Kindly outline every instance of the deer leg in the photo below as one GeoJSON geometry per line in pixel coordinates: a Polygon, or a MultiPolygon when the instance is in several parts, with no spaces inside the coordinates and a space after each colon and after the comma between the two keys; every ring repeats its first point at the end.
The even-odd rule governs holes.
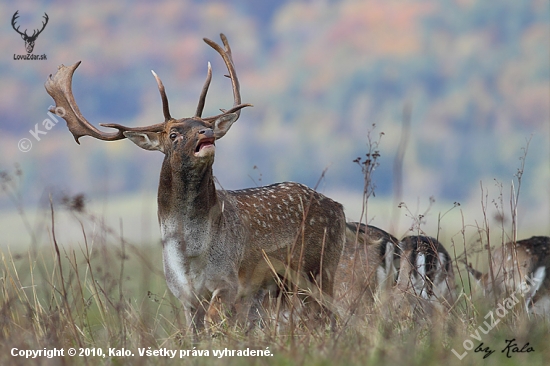
{"type": "Polygon", "coordinates": [[[297,311],[296,315],[304,322],[318,325],[318,326],[330,323],[331,329],[336,330],[336,314],[332,311],[333,307],[332,301],[333,287],[333,281],[328,270],[323,270],[323,274],[310,274],[308,279],[309,285],[304,284],[310,293],[304,297],[300,295],[301,300],[291,305],[297,311]],[[321,282],[322,286],[318,287],[321,282]]]}
{"type": "Polygon", "coordinates": [[[206,312],[204,304],[200,303],[194,304],[185,304],[184,302],[186,320],[188,329],[188,332],[192,332],[193,336],[194,343],[198,343],[199,339],[199,335],[204,329],[204,324],[205,316],[206,312]]]}
{"type": "Polygon", "coordinates": [[[211,331],[218,327],[226,320],[232,321],[236,312],[235,304],[237,292],[234,288],[227,288],[219,289],[219,288],[214,291],[205,315],[205,321],[211,331]]]}
{"type": "Polygon", "coordinates": [[[321,277],[320,300],[319,306],[317,307],[321,312],[320,314],[327,317],[333,331],[336,330],[336,319],[337,313],[333,312],[334,307],[333,305],[334,283],[334,278],[331,274],[335,273],[336,268],[324,268],[320,276],[319,275],[316,277],[321,277]]]}
{"type": "Polygon", "coordinates": [[[265,299],[269,292],[265,289],[261,288],[253,295],[251,299],[246,302],[244,309],[248,309],[247,314],[247,326],[246,333],[248,333],[254,328],[261,325],[261,320],[266,317],[266,313],[263,304],[265,299]]]}

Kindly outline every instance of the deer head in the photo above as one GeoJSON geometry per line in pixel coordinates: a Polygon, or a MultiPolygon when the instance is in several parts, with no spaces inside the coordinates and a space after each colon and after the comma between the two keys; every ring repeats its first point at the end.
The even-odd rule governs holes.
{"type": "Polygon", "coordinates": [[[31,36],[27,35],[27,29],[23,33],[19,31],[19,25],[16,29],[16,20],[19,16],[17,10],[12,18],[12,26],[15,31],[20,34],[22,38],[25,42],[25,47],[28,54],[32,53],[34,48],[35,42],[38,36],[44,29],[48,22],[49,18],[46,12],[43,17],[45,20],[42,25],[42,29],[38,30],[36,28],[31,36]]]}
{"type": "Polygon", "coordinates": [[[207,77],[201,93],[195,115],[190,118],[174,119],[170,114],[168,101],[163,83],[153,70],[152,72],[157,82],[162,101],[164,121],[160,123],[144,127],[128,127],[117,124],[100,124],[101,126],[113,128],[119,131],[110,133],[101,131],[88,122],[80,112],[72,92],[72,77],[80,62],[68,67],[61,65],[54,76],[50,75],[44,86],[56,103],[56,107],[50,110],[54,112],[63,108],[65,121],[78,144],[81,136],[90,136],[100,140],[113,141],[127,138],[143,149],[161,151],[166,155],[166,159],[173,159],[173,166],[179,166],[183,167],[190,162],[194,164],[200,161],[212,165],[216,140],[224,136],[234,122],[238,119],[241,109],[252,105],[248,104],[241,104],[240,89],[238,80],[232,59],[230,47],[226,37],[221,33],[224,48],[205,37],[204,41],[218,52],[222,57],[227,67],[232,84],[234,100],[234,106],[228,110],[222,110],[221,114],[209,117],[202,117],[203,110],[207,93],[212,77],[212,70],[209,62],[207,77]]]}

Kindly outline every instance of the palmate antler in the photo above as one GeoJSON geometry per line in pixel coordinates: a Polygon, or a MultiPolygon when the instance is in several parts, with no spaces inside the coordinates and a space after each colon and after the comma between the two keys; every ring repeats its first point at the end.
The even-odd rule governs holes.
{"type": "Polygon", "coordinates": [[[163,129],[164,123],[157,124],[152,126],[137,128],[132,128],[123,126],[116,124],[101,124],[99,125],[118,129],[118,132],[110,133],[101,131],[87,121],[81,113],[72,93],[72,78],[75,71],[81,63],[80,61],[69,67],[63,65],[59,66],[58,70],[54,76],[50,75],[44,86],[48,93],[54,100],[57,105],[49,110],[54,113],[60,109],[63,113],[63,118],[66,120],[68,128],[73,135],[77,143],[79,143],[79,138],[83,136],[89,136],[106,141],[113,141],[126,138],[123,134],[124,131],[154,131],[158,132],[163,129]]]}
{"type": "MultiPolygon", "coordinates": [[[[163,84],[159,77],[153,72],[161,96],[165,121],[154,125],[142,127],[128,127],[117,124],[100,124],[101,126],[113,128],[119,131],[110,133],[101,131],[87,121],[81,113],[72,93],[72,77],[80,62],[68,67],[61,65],[55,75],[49,77],[45,84],[45,88],[57,105],[49,111],[54,113],[58,110],[63,111],[66,122],[77,143],[80,137],[89,136],[106,141],[112,141],[124,139],[124,131],[147,132],[158,132],[163,131],[167,122],[174,119],[170,116],[168,101],[163,84]]],[[[227,67],[232,84],[234,104],[230,110],[222,110],[221,114],[215,116],[203,118],[201,117],[212,75],[211,67],[209,63],[207,78],[204,84],[194,118],[198,118],[211,124],[222,115],[233,113],[240,115],[240,109],[252,105],[248,104],[241,104],[240,89],[238,80],[232,59],[230,47],[226,37],[221,33],[221,38],[225,48],[223,48],[211,40],[205,38],[204,41],[218,52],[222,57],[227,67]]]]}

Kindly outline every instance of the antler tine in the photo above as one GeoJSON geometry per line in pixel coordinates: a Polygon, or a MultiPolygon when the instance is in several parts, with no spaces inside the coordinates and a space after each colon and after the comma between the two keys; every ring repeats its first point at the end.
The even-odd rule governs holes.
{"type": "Polygon", "coordinates": [[[165,122],[166,122],[172,119],[172,118],[169,111],[169,107],[168,100],[166,95],[164,86],[162,82],[156,73],[152,70],[151,71],[156,80],[161,97],[162,101],[163,109],[163,114],[165,118],[165,122]]]}
{"type": "Polygon", "coordinates": [[[222,47],[209,39],[203,38],[206,43],[217,51],[223,59],[229,72],[229,76],[232,82],[234,97],[234,106],[235,106],[241,103],[240,91],[240,87],[239,83],[234,66],[232,58],[231,50],[226,36],[223,33],[219,35],[224,45],[225,49],[222,49],[222,47]]]}
{"type": "Polygon", "coordinates": [[[201,118],[206,99],[206,97],[210,84],[212,77],[212,71],[210,62],[208,62],[208,66],[207,77],[203,86],[203,88],[199,99],[199,103],[196,110],[195,117],[201,118]]]}
{"type": "Polygon", "coordinates": [[[203,39],[206,43],[219,53],[225,63],[228,70],[229,76],[232,82],[232,86],[234,99],[234,103],[233,107],[229,110],[222,113],[222,114],[206,118],[203,120],[210,121],[214,120],[218,118],[222,115],[230,113],[236,113],[238,117],[240,114],[240,109],[245,107],[252,106],[251,104],[241,104],[240,87],[236,72],[234,66],[231,53],[231,49],[228,41],[226,36],[222,33],[220,37],[224,45],[224,49],[219,45],[211,40],[207,38],[203,39]]]}
{"type": "Polygon", "coordinates": [[[56,104],[55,108],[51,107],[50,111],[64,118],[70,131],[78,144],[81,136],[89,136],[106,141],[113,141],[125,138],[124,131],[153,132],[158,132],[163,130],[165,123],[161,123],[146,127],[132,128],[116,124],[99,124],[103,126],[118,129],[118,132],[109,133],[101,131],[87,121],[81,113],[75,100],[72,91],[72,78],[75,71],[81,63],[80,61],[68,67],[61,65],[55,75],[50,75],[45,84],[45,87],[48,93],[54,100],[56,104]]]}

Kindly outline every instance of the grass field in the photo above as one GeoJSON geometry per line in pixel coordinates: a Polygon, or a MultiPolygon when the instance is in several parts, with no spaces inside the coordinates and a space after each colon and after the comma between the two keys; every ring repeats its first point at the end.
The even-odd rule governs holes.
{"type": "Polygon", "coordinates": [[[82,239],[76,243],[59,243],[55,236],[55,208],[50,213],[50,246],[31,247],[21,252],[13,248],[1,249],[1,266],[0,364],[15,364],[158,364],[188,363],[197,364],[251,364],[326,365],[338,364],[409,365],[514,365],[518,364],[545,365],[550,359],[548,340],[550,324],[546,319],[528,316],[519,304],[505,314],[496,306],[507,299],[489,299],[469,294],[470,283],[463,271],[457,277],[460,287],[466,289],[451,310],[438,315],[418,314],[396,311],[384,300],[370,304],[360,299],[358,307],[346,305],[353,301],[341,302],[337,329],[311,328],[306,324],[279,329],[272,321],[248,334],[241,328],[224,326],[213,336],[204,335],[199,343],[193,343],[191,335],[186,332],[185,318],[180,303],[168,292],[162,271],[161,251],[159,246],[138,247],[126,242],[119,230],[96,224],[101,228],[90,234],[84,228],[84,222],[96,220],[73,200],[71,209],[74,215],[74,225],[82,225],[82,239]],[[68,354],[70,349],[77,351],[75,357],[68,354]],[[258,356],[251,356],[250,351],[260,352],[258,356]]]}
{"type": "Polygon", "coordinates": [[[469,296],[463,296],[452,311],[443,317],[414,321],[407,317],[392,318],[383,311],[385,304],[374,304],[354,315],[342,314],[338,330],[297,328],[286,334],[269,325],[247,336],[242,329],[226,329],[215,337],[206,337],[195,346],[187,333],[181,305],[168,293],[161,270],[160,250],[156,247],[140,248],[121,244],[89,241],[86,245],[74,247],[59,246],[59,253],[52,247],[18,253],[2,251],[2,294],[0,358],[2,364],[47,364],[49,359],[42,357],[30,359],[12,355],[24,350],[64,349],[64,356],[50,359],[52,364],[70,363],[159,364],[181,362],[180,357],[194,364],[308,364],[321,365],[344,364],[377,364],[436,365],[446,364],[489,365],[513,365],[518,364],[545,365],[550,358],[548,343],[549,323],[536,318],[528,319],[518,306],[502,319],[495,314],[496,327],[485,334],[491,322],[486,316],[493,307],[488,303],[470,300],[469,296]],[[249,349],[269,351],[270,356],[256,357],[216,357],[213,352],[225,349],[239,351],[249,349]],[[511,338],[520,350],[528,341],[533,353],[510,353],[511,359],[502,352],[511,338]],[[481,344],[496,351],[484,360],[485,353],[470,351],[460,360],[451,349],[461,356],[472,345],[476,348],[481,344]],[[140,351],[164,350],[178,351],[175,358],[140,355],[140,351]],[[69,348],[75,348],[82,356],[67,356],[69,348]],[[109,353],[109,349],[116,349],[118,353],[109,353]],[[126,355],[123,350],[128,350],[132,356],[126,355]]]}
{"type": "MultiPolygon", "coordinates": [[[[458,292],[456,304],[450,309],[428,313],[419,308],[399,307],[384,297],[369,301],[363,296],[335,300],[338,309],[337,326],[314,326],[307,322],[288,322],[281,327],[275,320],[277,315],[270,306],[262,327],[257,327],[248,333],[240,327],[222,323],[214,334],[203,334],[196,343],[187,328],[181,304],[168,290],[163,274],[160,244],[139,247],[126,240],[123,227],[117,228],[88,212],[82,196],[72,196],[51,203],[50,211],[45,214],[43,232],[37,233],[27,224],[31,245],[24,249],[0,246],[0,283],[2,295],[0,301],[0,365],[59,364],[143,364],[306,365],[524,365],[547,365],[550,361],[550,320],[527,314],[517,292],[504,297],[483,297],[466,273],[461,263],[467,252],[470,263],[477,250],[469,246],[465,237],[454,242],[452,249],[446,246],[454,260],[458,292]],[[76,242],[62,242],[57,237],[56,218],[62,213],[70,216],[74,227],[82,233],[76,242]],[[49,237],[48,245],[37,245],[32,239],[45,234],[49,237]]],[[[483,251],[491,236],[489,232],[501,232],[502,242],[515,233],[514,223],[516,218],[512,212],[512,224],[489,229],[488,219],[478,225],[477,251],[483,251]]],[[[28,222],[11,176],[4,172],[1,177],[3,191],[11,195],[23,222],[28,222]]],[[[368,205],[370,175],[375,165],[363,165],[365,177],[365,205],[368,205]]],[[[502,198],[491,202],[501,211],[505,205],[502,198]]],[[[482,201],[483,217],[489,204],[486,197],[482,201]]],[[[421,231],[421,217],[417,217],[416,228],[421,231]]],[[[517,202],[511,199],[512,210],[517,202]]]]}

